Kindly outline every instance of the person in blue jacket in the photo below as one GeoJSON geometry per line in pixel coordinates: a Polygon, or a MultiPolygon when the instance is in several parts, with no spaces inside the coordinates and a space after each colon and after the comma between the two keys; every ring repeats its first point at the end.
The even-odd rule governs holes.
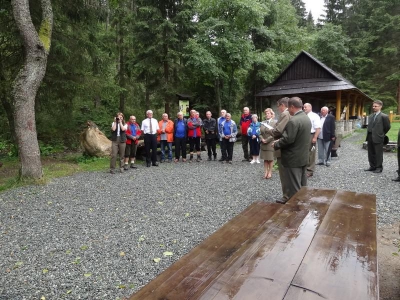
{"type": "Polygon", "coordinates": [[[260,128],[261,124],[258,120],[258,116],[254,113],[252,116],[252,121],[247,131],[247,136],[249,137],[250,149],[250,155],[252,156],[252,160],[249,162],[252,164],[256,163],[260,163],[259,157],[260,147],[260,128]]]}

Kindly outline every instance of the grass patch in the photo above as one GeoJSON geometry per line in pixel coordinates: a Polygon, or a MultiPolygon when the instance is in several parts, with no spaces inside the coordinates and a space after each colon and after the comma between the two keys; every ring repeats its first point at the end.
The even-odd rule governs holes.
{"type": "Polygon", "coordinates": [[[391,128],[387,134],[385,134],[389,137],[389,141],[393,142],[397,142],[398,136],[398,132],[400,128],[400,122],[395,122],[397,123],[391,123],[391,128]]]}
{"type": "Polygon", "coordinates": [[[80,172],[95,171],[107,170],[109,167],[110,158],[89,158],[79,154],[68,154],[56,158],[52,157],[42,156],[42,166],[44,174],[43,178],[39,180],[19,180],[19,163],[18,158],[10,157],[1,158],[3,165],[0,169],[0,191],[33,184],[44,184],[54,178],[69,176],[80,172]]]}

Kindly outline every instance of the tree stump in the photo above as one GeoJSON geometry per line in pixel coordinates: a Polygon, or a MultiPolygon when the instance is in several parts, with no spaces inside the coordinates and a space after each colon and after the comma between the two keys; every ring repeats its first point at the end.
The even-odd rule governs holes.
{"type": "Polygon", "coordinates": [[[86,153],[92,156],[103,157],[110,156],[111,154],[112,143],[98,127],[95,123],[91,121],[87,121],[87,127],[80,135],[80,141],[81,145],[86,153]]]}

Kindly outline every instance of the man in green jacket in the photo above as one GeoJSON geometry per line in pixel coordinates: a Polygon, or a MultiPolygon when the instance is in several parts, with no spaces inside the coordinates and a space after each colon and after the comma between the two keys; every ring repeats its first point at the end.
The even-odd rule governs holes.
{"type": "Polygon", "coordinates": [[[311,121],[302,109],[303,105],[301,98],[293,97],[288,100],[288,111],[292,117],[291,117],[286,126],[281,138],[273,143],[274,149],[281,149],[282,163],[284,167],[286,180],[286,193],[288,199],[283,198],[276,201],[278,203],[284,204],[303,186],[307,186],[307,181],[306,170],[308,162],[309,140],[310,142],[311,121]]]}

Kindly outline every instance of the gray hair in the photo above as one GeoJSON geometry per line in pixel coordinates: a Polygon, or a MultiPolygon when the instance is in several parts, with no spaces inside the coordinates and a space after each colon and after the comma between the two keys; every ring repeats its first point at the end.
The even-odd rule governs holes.
{"type": "Polygon", "coordinates": [[[252,117],[253,119],[254,117],[258,119],[258,115],[257,114],[253,114],[252,117]]]}
{"type": "Polygon", "coordinates": [[[146,115],[150,113],[153,114],[153,111],[151,110],[147,110],[146,113],[146,115]]]}

